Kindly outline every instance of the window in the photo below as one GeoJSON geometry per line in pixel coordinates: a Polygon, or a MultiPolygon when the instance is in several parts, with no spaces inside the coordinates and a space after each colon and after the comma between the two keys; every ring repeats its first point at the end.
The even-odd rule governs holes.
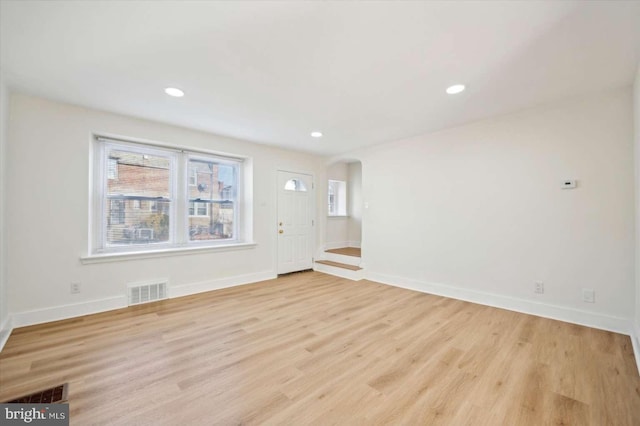
{"type": "Polygon", "coordinates": [[[285,184],[284,190],[291,191],[305,192],[308,190],[307,189],[303,181],[302,181],[298,179],[289,179],[285,184]]]}
{"type": "Polygon", "coordinates": [[[114,158],[109,158],[108,160],[107,173],[108,179],[117,179],[118,177],[118,160],[114,158]]]}
{"type": "Polygon", "coordinates": [[[239,242],[239,211],[238,207],[239,177],[242,166],[242,160],[201,153],[100,138],[96,138],[96,164],[94,178],[94,223],[91,253],[141,251],[197,245],[216,245],[222,243],[239,242]]]}
{"type": "Polygon", "coordinates": [[[328,216],[347,216],[346,205],[346,182],[342,181],[332,180],[328,180],[328,216]]]}
{"type": "Polygon", "coordinates": [[[190,241],[205,241],[233,239],[237,232],[235,225],[237,218],[237,204],[236,200],[238,173],[238,163],[222,162],[218,159],[211,158],[195,155],[189,155],[187,165],[190,175],[195,174],[198,178],[198,184],[194,187],[190,186],[188,191],[189,211],[188,225],[190,241]]]}

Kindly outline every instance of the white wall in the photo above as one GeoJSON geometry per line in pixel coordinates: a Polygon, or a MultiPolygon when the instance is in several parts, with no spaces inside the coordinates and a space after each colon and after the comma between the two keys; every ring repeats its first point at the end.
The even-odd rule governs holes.
{"type": "MultiPolygon", "coordinates": [[[[626,88],[568,102],[560,103],[388,144],[353,154],[364,162],[363,199],[371,206],[363,212],[363,242],[368,274],[371,279],[540,313],[613,329],[622,319],[639,321],[640,281],[634,284],[634,208],[632,92],[626,88]],[[586,304],[580,300],[581,287],[596,289],[596,304],[586,304]],[[560,181],[568,178],[580,181],[577,190],[560,190],[560,181]],[[545,281],[545,295],[533,295],[534,280],[545,281]],[[389,193],[397,202],[389,204],[389,193]]],[[[158,277],[169,277],[173,286],[194,284],[196,290],[227,282],[275,275],[276,233],[276,169],[315,172],[317,182],[328,179],[323,158],[250,143],[156,123],[14,94],[11,98],[11,125],[4,159],[7,187],[2,190],[7,207],[2,245],[12,251],[2,250],[10,267],[5,281],[10,285],[2,299],[11,313],[23,321],[32,318],[50,319],[72,304],[115,307],[124,302],[124,283],[158,277]],[[254,236],[259,245],[255,249],[87,265],[78,260],[88,248],[89,148],[93,131],[252,156],[254,160],[254,236]],[[81,294],[68,294],[71,280],[82,282],[81,294]]],[[[317,215],[326,215],[326,189],[317,191],[317,215]]],[[[6,129],[7,108],[2,108],[2,129],[6,129]]],[[[318,226],[318,235],[327,231],[318,226]]]]}
{"type": "MultiPolygon", "coordinates": [[[[324,207],[324,216],[327,217],[326,224],[325,247],[332,248],[343,247],[348,243],[349,235],[349,218],[340,216],[328,216],[327,209],[327,186],[325,182],[324,189],[324,198],[322,203],[324,207]]],[[[349,176],[347,163],[340,162],[330,165],[327,169],[327,180],[331,180],[348,181],[349,176]]]]}
{"type": "MultiPolygon", "coordinates": [[[[11,207],[6,214],[7,242],[11,248],[7,261],[11,266],[8,276],[9,309],[17,325],[30,322],[50,320],[57,316],[123,306],[125,283],[168,277],[172,286],[183,286],[179,294],[276,276],[276,171],[280,169],[315,173],[317,179],[325,179],[324,161],[321,157],[254,144],[238,140],[54,102],[15,93],[11,99],[11,124],[7,149],[7,205],[11,207]],[[120,135],[178,145],[253,157],[254,223],[253,232],[257,247],[238,251],[211,252],[150,259],[82,265],[80,257],[87,254],[88,241],[90,154],[92,132],[120,135]],[[69,294],[70,282],[81,282],[81,294],[69,294]]],[[[316,207],[325,214],[326,204],[319,201],[325,196],[317,192],[316,207]]]]}
{"type": "Polygon", "coordinates": [[[368,278],[389,283],[626,332],[634,311],[634,205],[632,92],[627,88],[546,106],[384,145],[352,154],[364,162],[363,196],[369,207],[363,214],[363,252],[368,278]],[[596,290],[596,304],[584,303],[581,298],[582,287],[596,290]],[[561,181],[576,178],[580,184],[576,190],[561,190],[561,181]],[[535,280],[544,281],[545,293],[539,296],[533,292],[535,280]]]}
{"type": "Polygon", "coordinates": [[[9,122],[9,94],[0,70],[0,349],[3,347],[10,330],[6,283],[7,253],[5,226],[5,183],[7,130],[9,122]]]}
{"type": "Polygon", "coordinates": [[[348,164],[348,209],[349,216],[348,235],[348,239],[351,244],[360,243],[361,239],[361,227],[363,202],[362,197],[362,167],[361,162],[352,162],[348,164]]]}
{"type": "MultiPolygon", "coordinates": [[[[635,173],[635,188],[636,212],[636,274],[635,278],[636,284],[635,313],[635,332],[636,336],[637,350],[640,350],[640,64],[636,76],[633,88],[634,96],[634,119],[635,173]]],[[[636,353],[639,363],[640,369],[640,353],[636,353]]]]}

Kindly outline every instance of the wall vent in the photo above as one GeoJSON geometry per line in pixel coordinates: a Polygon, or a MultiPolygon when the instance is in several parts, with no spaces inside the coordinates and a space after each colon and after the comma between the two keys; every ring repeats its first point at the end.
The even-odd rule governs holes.
{"type": "Polygon", "coordinates": [[[167,292],[168,280],[158,280],[155,281],[132,283],[127,284],[128,294],[128,306],[147,303],[168,298],[167,297],[167,292]]]}

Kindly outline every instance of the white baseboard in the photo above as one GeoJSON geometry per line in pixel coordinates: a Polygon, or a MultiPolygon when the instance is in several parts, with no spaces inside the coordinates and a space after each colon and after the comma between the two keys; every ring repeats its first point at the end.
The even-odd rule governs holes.
{"type": "Polygon", "coordinates": [[[22,312],[11,315],[14,328],[55,321],[76,317],[107,311],[127,307],[127,296],[123,295],[79,303],[52,307],[43,309],[22,312]]]}
{"type": "Polygon", "coordinates": [[[597,313],[561,306],[548,304],[512,297],[436,283],[431,283],[400,277],[372,272],[365,270],[366,279],[377,282],[416,291],[448,297],[480,304],[538,316],[610,331],[627,335],[631,335],[630,320],[626,318],[597,313]]]}
{"type": "MultiPolygon", "coordinates": [[[[17,313],[11,316],[12,326],[14,328],[72,318],[127,307],[127,297],[125,293],[121,295],[102,299],[79,303],[17,313]]],[[[168,288],[169,298],[173,298],[219,289],[272,279],[278,276],[272,271],[249,274],[213,280],[192,283],[168,288]]]]}
{"type": "Polygon", "coordinates": [[[268,280],[277,278],[277,274],[273,271],[263,271],[263,272],[247,274],[230,277],[204,281],[169,287],[169,297],[172,298],[179,297],[215,290],[268,280]]]}
{"type": "Polygon", "coordinates": [[[1,352],[9,338],[13,330],[13,326],[11,317],[9,315],[0,326],[0,352],[1,352]]]}
{"type": "Polygon", "coordinates": [[[348,247],[359,248],[361,248],[361,241],[349,241],[348,243],[348,247]]]}
{"type": "Polygon", "coordinates": [[[640,375],[640,324],[634,324],[632,327],[632,332],[630,336],[632,343],[638,372],[640,375]]]}

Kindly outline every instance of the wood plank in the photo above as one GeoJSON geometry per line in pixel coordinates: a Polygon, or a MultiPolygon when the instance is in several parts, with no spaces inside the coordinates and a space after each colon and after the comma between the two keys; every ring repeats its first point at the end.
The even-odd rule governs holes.
{"type": "Polygon", "coordinates": [[[361,257],[361,250],[360,248],[350,247],[345,247],[341,248],[331,249],[325,250],[325,252],[330,253],[343,255],[355,257],[361,257]]]}
{"type": "Polygon", "coordinates": [[[359,267],[354,265],[344,264],[343,263],[326,260],[317,260],[316,263],[318,263],[331,266],[349,270],[356,271],[363,269],[359,267]]]}
{"type": "Polygon", "coordinates": [[[629,337],[618,334],[365,281],[355,282],[316,272],[306,272],[255,284],[215,291],[15,330],[0,355],[0,401],[69,381],[70,424],[147,424],[164,425],[187,424],[523,424],[640,425],[640,377],[636,371],[629,337]]]}

